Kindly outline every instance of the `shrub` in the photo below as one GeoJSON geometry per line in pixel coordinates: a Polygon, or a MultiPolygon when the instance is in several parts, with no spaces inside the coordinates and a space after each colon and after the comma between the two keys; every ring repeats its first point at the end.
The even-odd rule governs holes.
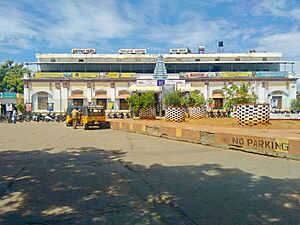
{"type": "Polygon", "coordinates": [[[206,101],[203,95],[201,94],[195,93],[197,92],[192,92],[192,94],[191,92],[187,98],[186,97],[186,102],[187,106],[192,107],[197,107],[204,106],[206,105],[206,101]]]}
{"type": "Polygon", "coordinates": [[[138,112],[138,111],[140,108],[140,98],[139,94],[135,93],[134,94],[127,98],[126,100],[130,110],[134,112],[138,112]]]}
{"type": "Polygon", "coordinates": [[[154,93],[152,92],[145,92],[140,95],[140,108],[145,109],[153,108],[155,104],[155,100],[154,93]]]}
{"type": "Polygon", "coordinates": [[[174,91],[176,92],[171,92],[166,94],[164,98],[164,103],[166,106],[167,107],[184,107],[186,104],[186,100],[179,91],[174,91]]]}
{"type": "Polygon", "coordinates": [[[137,112],[141,109],[146,109],[153,108],[155,104],[155,100],[154,93],[152,92],[146,92],[141,94],[135,93],[126,99],[127,102],[130,110],[134,111],[132,112],[137,112]]]}

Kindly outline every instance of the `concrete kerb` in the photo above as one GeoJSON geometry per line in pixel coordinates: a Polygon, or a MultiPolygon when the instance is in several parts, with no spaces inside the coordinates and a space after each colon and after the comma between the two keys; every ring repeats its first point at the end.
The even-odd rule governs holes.
{"type": "Polygon", "coordinates": [[[188,142],[222,148],[249,152],[259,154],[300,160],[300,140],[298,140],[287,138],[280,139],[245,135],[239,135],[227,133],[213,132],[209,132],[191,128],[172,127],[165,125],[155,125],[143,124],[126,121],[111,121],[111,128],[118,130],[148,135],[167,138],[169,139],[188,142]]]}

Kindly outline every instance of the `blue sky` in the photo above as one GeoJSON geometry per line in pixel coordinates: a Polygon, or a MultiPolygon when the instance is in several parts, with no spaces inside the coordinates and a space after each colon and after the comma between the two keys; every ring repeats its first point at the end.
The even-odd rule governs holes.
{"type": "Polygon", "coordinates": [[[195,52],[199,44],[206,46],[207,52],[217,52],[217,41],[224,40],[224,52],[246,52],[253,48],[259,51],[270,51],[283,52],[285,60],[291,60],[296,61],[296,69],[300,74],[300,0],[188,0],[115,0],[100,1],[92,0],[54,0],[50,1],[38,0],[22,0],[18,1],[0,0],[0,62],[10,59],[18,62],[29,61],[35,61],[35,53],[41,52],[58,53],[69,53],[71,48],[84,47],[96,48],[99,53],[116,53],[119,48],[147,48],[149,53],[166,53],[170,47],[188,47],[195,52]]]}

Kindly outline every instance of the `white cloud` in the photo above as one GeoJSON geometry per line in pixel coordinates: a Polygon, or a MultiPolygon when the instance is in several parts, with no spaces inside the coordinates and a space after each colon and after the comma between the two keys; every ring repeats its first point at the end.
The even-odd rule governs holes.
{"type": "Polygon", "coordinates": [[[57,46],[61,46],[63,44],[75,44],[96,42],[100,39],[110,39],[123,37],[129,34],[134,28],[134,24],[124,18],[119,10],[116,6],[117,4],[112,1],[104,1],[96,3],[93,1],[60,1],[60,2],[49,7],[52,12],[51,17],[55,20],[51,24],[47,24],[46,28],[42,28],[42,32],[46,33],[45,37],[50,43],[57,46]]]}
{"type": "Polygon", "coordinates": [[[233,23],[230,23],[224,19],[208,20],[199,16],[200,15],[191,14],[189,15],[179,15],[184,22],[176,24],[165,24],[161,23],[154,26],[150,27],[145,35],[145,39],[147,39],[150,41],[155,41],[174,45],[174,47],[183,47],[187,46],[191,47],[195,47],[199,44],[211,45],[214,43],[216,47],[217,40],[223,39],[228,40],[232,37],[238,35],[233,28],[234,27],[233,23]]]}
{"type": "Polygon", "coordinates": [[[293,31],[284,33],[269,34],[259,39],[259,45],[258,49],[261,50],[275,51],[282,52],[289,58],[292,59],[300,59],[300,41],[299,43],[300,37],[300,31],[293,31]]]}
{"type": "Polygon", "coordinates": [[[1,30],[0,37],[0,49],[4,50],[19,49],[28,49],[36,46],[38,42],[45,45],[45,43],[53,47],[61,47],[85,46],[94,43],[100,43],[107,39],[121,38],[126,36],[132,32],[135,28],[134,22],[129,18],[124,18],[127,16],[126,12],[117,7],[117,3],[113,1],[93,1],[89,0],[85,1],[61,0],[48,2],[44,1],[35,1],[27,0],[24,4],[6,1],[0,3],[0,26],[1,30]],[[33,9],[29,15],[24,9],[24,5],[33,9]],[[8,8],[11,10],[4,10],[8,8]]]}
{"type": "Polygon", "coordinates": [[[289,19],[292,18],[295,20],[299,20],[300,22],[300,10],[299,3],[297,4],[292,4],[294,3],[293,1],[281,0],[263,0],[253,8],[256,15],[262,15],[266,13],[268,13],[272,15],[273,16],[287,18],[289,19]]]}

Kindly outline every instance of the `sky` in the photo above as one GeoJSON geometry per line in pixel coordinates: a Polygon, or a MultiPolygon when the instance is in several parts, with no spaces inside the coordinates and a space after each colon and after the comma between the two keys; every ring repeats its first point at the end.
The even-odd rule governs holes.
{"type": "Polygon", "coordinates": [[[222,40],[224,44],[224,52],[247,52],[251,49],[258,51],[283,52],[283,60],[295,61],[295,69],[300,75],[300,0],[150,0],[53,0],[49,1],[41,0],[21,0],[17,1],[0,0],[0,62],[10,59],[16,62],[28,62],[35,61],[35,53],[70,53],[72,48],[96,48],[98,53],[117,53],[119,48],[146,48],[149,53],[167,53],[169,48],[189,47],[193,52],[197,52],[197,45],[205,45],[207,53],[218,52],[217,43],[222,40]]]}

